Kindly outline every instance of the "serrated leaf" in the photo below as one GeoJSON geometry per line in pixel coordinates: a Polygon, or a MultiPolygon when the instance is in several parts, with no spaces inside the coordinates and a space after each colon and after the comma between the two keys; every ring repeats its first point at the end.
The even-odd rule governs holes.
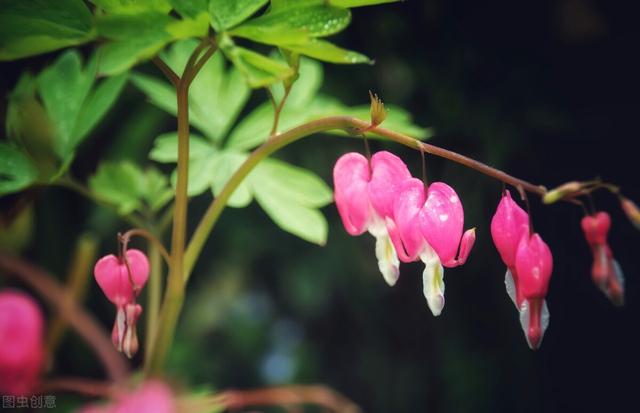
{"type": "Polygon", "coordinates": [[[304,206],[317,208],[325,206],[332,201],[333,196],[331,190],[323,180],[314,173],[306,169],[298,167],[292,165],[276,159],[270,158],[261,162],[255,169],[251,176],[251,183],[254,188],[259,187],[261,191],[268,191],[273,194],[304,206]]]}
{"type": "Polygon", "coordinates": [[[166,82],[158,79],[155,77],[137,73],[131,74],[131,80],[133,84],[146,94],[150,102],[161,109],[171,114],[176,115],[177,111],[176,93],[174,88],[166,82]]]}
{"type": "MultiPolygon", "coordinates": [[[[221,152],[216,159],[215,168],[215,175],[213,179],[212,188],[214,196],[218,196],[230,178],[244,162],[248,156],[247,154],[233,151],[226,150],[221,152]]],[[[250,185],[248,181],[249,178],[245,178],[241,184],[237,186],[234,192],[229,199],[227,203],[228,206],[239,208],[246,207],[251,201],[253,197],[250,185]]]]}
{"type": "Polygon", "coordinates": [[[242,47],[231,46],[223,49],[223,51],[245,78],[250,87],[254,88],[263,87],[287,78],[293,74],[293,69],[283,63],[242,47]]]}
{"type": "Polygon", "coordinates": [[[36,168],[26,156],[21,151],[11,144],[0,142],[0,195],[4,195],[20,191],[35,182],[38,173],[36,168]]]}
{"type": "MultiPolygon", "coordinates": [[[[178,137],[177,132],[172,132],[159,135],[154,142],[154,146],[149,154],[149,158],[158,162],[165,163],[176,163],[178,156],[178,137]]],[[[210,143],[204,138],[195,134],[190,134],[190,142],[189,159],[203,158],[209,155],[212,147],[210,143]]]]}
{"type": "Polygon", "coordinates": [[[276,9],[245,23],[231,31],[232,35],[248,38],[254,41],[277,45],[295,43],[307,43],[311,38],[328,36],[343,30],[350,24],[351,14],[348,9],[323,5],[312,5],[303,7],[291,7],[280,10],[276,9]]]}
{"type": "Polygon", "coordinates": [[[218,32],[224,31],[244,21],[266,4],[269,0],[236,0],[232,1],[224,0],[209,0],[209,12],[211,16],[211,26],[218,32]]]}
{"type": "Polygon", "coordinates": [[[281,197],[276,193],[256,187],[254,190],[254,196],[261,207],[280,228],[310,242],[321,245],[325,244],[327,239],[328,227],[325,217],[316,209],[304,206],[290,201],[289,199],[281,197]]]}
{"type": "Polygon", "coordinates": [[[91,91],[81,107],[73,133],[77,140],[82,141],[86,136],[97,124],[100,120],[112,106],[122,90],[127,80],[128,73],[122,73],[120,75],[108,78],[100,82],[100,84],[91,91]]]}
{"type": "Polygon", "coordinates": [[[11,60],[34,55],[66,47],[83,43],[92,39],[95,35],[91,13],[82,0],[31,0],[27,1],[13,0],[0,0],[0,60],[11,60]]]}
{"type": "Polygon", "coordinates": [[[41,98],[49,116],[53,122],[56,130],[54,148],[59,157],[64,160],[72,153],[79,142],[79,137],[74,134],[76,123],[84,102],[89,93],[95,77],[95,61],[91,61],[86,69],[82,70],[82,63],[79,53],[73,49],[62,54],[55,63],[44,70],[38,77],[38,87],[41,98]]]}
{"type": "Polygon", "coordinates": [[[119,214],[126,215],[140,208],[145,191],[145,177],[142,171],[134,164],[128,161],[120,162],[105,162],[100,165],[95,175],[89,177],[89,189],[101,199],[118,206],[119,214]]]}
{"type": "Polygon", "coordinates": [[[361,63],[372,64],[372,61],[366,56],[357,52],[341,48],[327,41],[317,39],[313,39],[304,43],[281,44],[281,47],[316,59],[328,62],[340,64],[357,64],[361,63]]]}

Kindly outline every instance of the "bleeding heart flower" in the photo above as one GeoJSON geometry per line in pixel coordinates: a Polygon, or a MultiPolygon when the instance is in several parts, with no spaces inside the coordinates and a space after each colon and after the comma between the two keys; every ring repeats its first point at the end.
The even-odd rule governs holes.
{"type": "Polygon", "coordinates": [[[467,230],[463,236],[464,215],[463,208],[459,198],[453,188],[443,182],[434,182],[429,186],[425,203],[419,214],[420,228],[424,237],[437,254],[444,267],[455,267],[465,263],[475,241],[475,228],[467,230]],[[458,259],[456,257],[459,249],[458,259]]]}
{"type": "Polygon", "coordinates": [[[116,307],[117,311],[112,334],[112,340],[118,351],[124,352],[127,357],[131,358],[137,352],[139,345],[136,330],[136,323],[142,311],[142,307],[136,303],[136,297],[147,282],[149,274],[149,264],[146,255],[141,251],[134,249],[126,250],[126,259],[120,259],[112,254],[102,258],[95,264],[94,274],[98,284],[107,297],[116,307]]]}
{"type": "MultiPolygon", "coordinates": [[[[411,178],[402,184],[394,204],[393,219],[387,218],[386,222],[388,231],[400,259],[404,262],[410,262],[415,261],[419,258],[425,265],[423,273],[423,291],[430,309],[435,316],[440,315],[444,305],[444,289],[442,257],[428,240],[421,224],[422,217],[427,217],[433,212],[426,210],[436,204],[432,200],[440,194],[442,186],[450,189],[446,184],[435,183],[425,192],[425,186],[423,182],[415,178],[411,178]],[[428,202],[431,196],[432,203],[428,202]]],[[[444,251],[455,241],[456,253],[460,238],[460,234],[453,232],[447,235],[443,232],[434,233],[444,228],[434,228],[431,238],[437,242],[444,257],[444,251]]],[[[469,230],[463,238],[461,250],[461,258],[457,260],[450,256],[447,264],[461,265],[466,259],[475,239],[475,230],[469,230]]],[[[454,191],[456,202],[455,211],[442,204],[435,206],[435,213],[451,213],[452,221],[463,219],[462,207],[454,191]]],[[[463,222],[459,222],[460,228],[463,222]]],[[[451,198],[451,193],[447,194],[451,198]]]]}
{"type": "Polygon", "coordinates": [[[27,395],[33,393],[39,381],[43,367],[44,357],[44,349],[43,336],[44,322],[42,313],[38,305],[33,298],[21,292],[12,290],[5,290],[0,293],[0,394],[19,396],[27,395]]]}
{"type": "Polygon", "coordinates": [[[538,234],[526,234],[521,239],[516,250],[515,267],[518,277],[518,285],[521,292],[522,302],[519,307],[520,313],[520,321],[528,343],[531,349],[538,349],[549,322],[549,314],[545,299],[553,266],[553,259],[550,249],[538,234]]]}
{"type": "Polygon", "coordinates": [[[518,275],[515,266],[516,254],[517,248],[521,239],[524,235],[529,233],[529,216],[511,197],[510,193],[507,189],[503,194],[500,202],[491,222],[491,234],[496,247],[503,261],[507,267],[505,278],[505,283],[508,295],[519,310],[522,303],[522,295],[518,286],[518,275]]]}
{"type": "Polygon", "coordinates": [[[599,212],[590,216],[586,216],[582,219],[581,224],[585,237],[591,249],[593,255],[592,278],[594,282],[615,305],[621,306],[624,302],[624,277],[621,269],[618,263],[614,258],[611,250],[608,244],[607,239],[611,224],[611,220],[609,214],[605,212],[599,212]]]}
{"type": "Polygon", "coordinates": [[[337,160],[333,173],[336,203],[344,226],[348,233],[352,235],[359,235],[367,231],[376,238],[376,246],[375,250],[379,268],[386,282],[393,287],[399,277],[399,261],[394,247],[389,237],[385,222],[387,218],[392,219],[394,202],[402,182],[410,178],[410,173],[402,160],[389,152],[383,151],[373,155],[370,165],[365,157],[357,153],[347,153],[337,160]]]}

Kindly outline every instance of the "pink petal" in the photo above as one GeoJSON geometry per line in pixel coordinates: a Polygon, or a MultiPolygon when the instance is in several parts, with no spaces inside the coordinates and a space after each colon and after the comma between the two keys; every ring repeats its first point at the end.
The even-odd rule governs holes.
{"type": "Polygon", "coordinates": [[[368,187],[369,198],[374,209],[382,218],[393,217],[393,209],[396,198],[403,182],[412,177],[404,162],[398,157],[386,151],[381,151],[374,154],[371,160],[371,169],[372,171],[371,180],[368,187]]]}
{"type": "Polygon", "coordinates": [[[339,158],[333,170],[334,186],[335,191],[334,195],[336,204],[345,229],[351,235],[359,235],[366,231],[368,222],[371,214],[370,205],[368,196],[367,187],[370,177],[369,163],[365,157],[358,153],[353,152],[346,154],[339,158]]]}
{"type": "Polygon", "coordinates": [[[590,246],[607,243],[607,237],[611,224],[611,220],[609,214],[601,211],[591,216],[585,216],[581,221],[581,225],[586,239],[590,246]]]}
{"type": "Polygon", "coordinates": [[[37,385],[42,371],[44,360],[44,350],[43,335],[44,323],[42,311],[33,298],[21,292],[13,290],[2,290],[0,294],[0,394],[13,395],[26,395],[31,394],[37,385]]]}
{"type": "Polygon", "coordinates": [[[491,222],[491,232],[493,240],[504,263],[509,267],[513,267],[515,263],[516,250],[523,235],[529,233],[529,219],[528,214],[512,199],[508,189],[503,195],[491,222]]]}
{"type": "Polygon", "coordinates": [[[538,298],[544,298],[547,292],[553,266],[553,261],[551,251],[547,245],[537,233],[532,236],[526,236],[522,238],[517,249],[515,266],[518,274],[518,282],[522,291],[522,295],[525,299],[538,298]]]}
{"type": "Polygon", "coordinates": [[[390,236],[393,242],[399,257],[404,262],[412,262],[416,260],[424,248],[426,242],[420,230],[419,220],[418,215],[425,201],[425,187],[423,182],[414,178],[410,178],[401,185],[394,206],[393,212],[394,220],[387,218],[387,227],[390,236]]]}
{"type": "Polygon", "coordinates": [[[461,241],[460,245],[460,249],[458,257],[456,260],[456,265],[463,265],[466,261],[474,244],[476,239],[475,227],[464,232],[461,241]]]}
{"type": "Polygon", "coordinates": [[[158,381],[147,381],[136,391],[122,398],[113,408],[113,413],[172,413],[176,411],[175,403],[173,394],[169,386],[162,382],[158,381]]]}
{"type": "Polygon", "coordinates": [[[429,186],[427,194],[427,199],[419,214],[420,227],[423,235],[427,241],[438,255],[441,261],[444,266],[451,266],[454,262],[462,234],[464,217],[463,207],[455,191],[447,184],[440,182],[435,182],[429,186]]]}
{"type": "Polygon", "coordinates": [[[134,291],[131,281],[140,289],[142,288],[148,279],[149,271],[149,264],[145,254],[138,250],[130,248],[127,252],[127,257],[131,271],[131,280],[126,264],[113,255],[109,255],[102,258],[97,262],[94,268],[94,274],[97,282],[109,300],[117,306],[121,307],[128,303],[133,302],[135,298],[134,291]]]}

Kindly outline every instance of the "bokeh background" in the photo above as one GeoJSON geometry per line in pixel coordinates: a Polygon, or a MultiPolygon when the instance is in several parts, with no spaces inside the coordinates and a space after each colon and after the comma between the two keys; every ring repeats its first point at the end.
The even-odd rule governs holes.
{"type": "MultiPolygon", "coordinates": [[[[478,241],[466,266],[445,271],[447,303],[441,317],[433,318],[422,295],[420,264],[403,265],[400,281],[394,288],[387,287],[377,270],[372,237],[348,237],[332,204],[324,209],[331,227],[326,247],[312,245],[278,229],[256,204],[241,210],[227,209],[207,245],[193,277],[169,367],[181,385],[204,389],[246,388],[293,383],[324,383],[349,397],[367,412],[502,412],[631,411],[636,410],[640,343],[637,333],[640,291],[638,252],[640,233],[629,225],[614,197],[598,192],[595,205],[612,213],[611,246],[627,277],[626,306],[615,309],[590,281],[591,256],[579,226],[582,210],[571,205],[544,206],[535,198],[531,204],[535,226],[553,250],[555,264],[548,297],[551,321],[540,351],[530,352],[503,284],[504,268],[489,236],[489,222],[499,199],[502,184],[455,164],[428,156],[427,165],[430,180],[443,180],[456,188],[465,206],[466,227],[477,226],[478,241]]],[[[570,0],[528,2],[416,1],[354,10],[353,25],[336,39],[338,43],[376,58],[375,66],[326,66],[323,90],[350,104],[366,103],[368,89],[378,92],[385,101],[408,109],[420,125],[434,127],[435,135],[429,142],[472,156],[530,181],[551,187],[572,179],[587,180],[598,176],[621,185],[628,197],[640,201],[637,145],[639,102],[637,13],[625,2],[570,0]]],[[[35,207],[35,234],[24,255],[57,275],[64,274],[76,236],[86,230],[100,238],[102,252],[115,250],[115,233],[128,227],[110,213],[65,190],[53,188],[28,193],[35,207]]],[[[94,172],[99,159],[130,159],[144,163],[154,137],[175,127],[175,120],[147,103],[141,93],[129,85],[119,103],[84,146],[72,170],[81,180],[94,172]]],[[[311,169],[330,182],[333,163],[343,152],[364,150],[360,141],[318,136],[288,147],[276,156],[311,169]]],[[[86,346],[72,334],[66,334],[52,369],[55,374],[101,376],[101,369],[86,346]]],[[[23,69],[39,70],[54,55],[2,64],[1,92],[6,95],[23,69]]],[[[112,308],[92,284],[84,302],[110,328],[112,308]]],[[[403,157],[416,176],[421,174],[419,154],[394,145],[374,142],[374,149],[389,149],[403,157]]],[[[190,215],[197,218],[209,204],[206,196],[191,203],[190,215]]],[[[265,95],[258,91],[252,97],[254,104],[265,100],[265,95]]],[[[70,397],[58,400],[61,408],[76,402],[70,397]]]]}

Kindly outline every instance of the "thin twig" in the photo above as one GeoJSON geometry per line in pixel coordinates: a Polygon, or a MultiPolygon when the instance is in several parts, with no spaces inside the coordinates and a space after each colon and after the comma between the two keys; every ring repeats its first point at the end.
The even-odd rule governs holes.
{"type": "Polygon", "coordinates": [[[127,377],[129,368],[124,358],[115,349],[109,337],[96,319],[82,308],[74,299],[53,277],[43,270],[17,257],[0,253],[0,268],[9,273],[17,276],[45,299],[84,339],[96,353],[112,380],[119,381],[127,377]]]}
{"type": "Polygon", "coordinates": [[[86,396],[99,397],[108,397],[116,393],[116,386],[111,382],[97,381],[85,378],[57,378],[54,379],[43,381],[37,389],[37,393],[42,394],[47,394],[63,392],[67,392],[81,394],[86,396]]]}
{"type": "Polygon", "coordinates": [[[128,243],[132,237],[137,236],[144,238],[158,247],[168,267],[170,263],[170,256],[168,252],[160,240],[156,237],[150,232],[144,229],[140,228],[135,228],[130,230],[129,230],[122,234],[119,234],[119,239],[123,246],[125,251],[128,243]]]}
{"type": "Polygon", "coordinates": [[[167,79],[171,82],[173,86],[177,88],[180,81],[180,77],[158,56],[156,56],[151,59],[154,64],[161,70],[167,79]]]}

